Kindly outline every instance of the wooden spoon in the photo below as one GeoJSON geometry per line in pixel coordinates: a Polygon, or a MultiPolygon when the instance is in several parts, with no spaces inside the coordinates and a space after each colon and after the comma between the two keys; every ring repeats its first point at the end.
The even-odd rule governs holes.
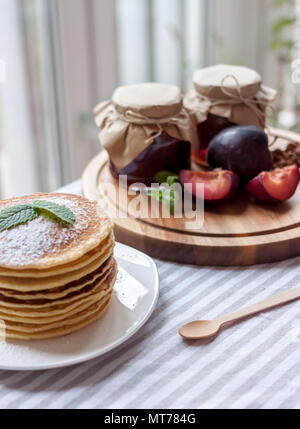
{"type": "Polygon", "coordinates": [[[225,324],[234,323],[263,311],[265,311],[300,298],[300,288],[295,288],[275,295],[249,306],[228,314],[219,317],[213,320],[201,320],[190,322],[182,326],[179,330],[179,334],[186,339],[207,339],[216,336],[225,325],[225,324]]]}

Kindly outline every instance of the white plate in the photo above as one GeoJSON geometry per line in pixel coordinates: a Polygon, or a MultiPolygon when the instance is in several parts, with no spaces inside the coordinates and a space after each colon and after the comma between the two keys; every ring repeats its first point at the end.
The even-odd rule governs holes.
{"type": "Polygon", "coordinates": [[[99,356],[117,347],[137,332],[147,322],[155,307],[159,292],[159,280],[157,270],[154,261],[143,253],[117,242],[115,250],[115,255],[118,265],[119,271],[114,294],[111,304],[104,316],[97,321],[75,333],[54,339],[33,341],[20,341],[0,342],[0,369],[13,370],[37,370],[61,367],[76,364],[99,356]]]}

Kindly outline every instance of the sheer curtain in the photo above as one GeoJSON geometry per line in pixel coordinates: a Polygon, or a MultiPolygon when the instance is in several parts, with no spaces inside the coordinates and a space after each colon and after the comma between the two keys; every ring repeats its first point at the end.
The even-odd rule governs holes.
{"type": "Polygon", "coordinates": [[[0,84],[0,197],[37,191],[50,191],[70,181],[80,177],[86,164],[100,149],[92,114],[93,107],[100,101],[109,98],[116,85],[148,81],[156,81],[174,83],[186,89],[190,87],[193,69],[218,62],[237,62],[256,68],[264,74],[271,76],[269,54],[266,54],[267,34],[268,0],[163,0],[0,0],[1,9],[0,22],[0,63],[6,72],[6,81],[0,84]]]}
{"type": "Polygon", "coordinates": [[[36,0],[0,0],[1,9],[0,22],[0,59],[5,66],[5,81],[0,87],[0,93],[2,126],[0,132],[1,144],[0,171],[1,183],[0,192],[2,198],[31,192],[53,190],[69,177],[64,173],[68,167],[63,149],[64,145],[59,132],[59,125],[63,112],[59,110],[58,101],[60,71],[56,63],[56,59],[53,47],[53,41],[49,8],[51,2],[36,0]]]}
{"type": "Polygon", "coordinates": [[[207,17],[209,6],[208,1],[190,0],[117,0],[116,4],[117,14],[117,35],[119,66],[119,79],[121,84],[140,82],[147,80],[178,84],[183,87],[190,84],[190,75],[193,69],[202,66],[205,62],[205,44],[208,24],[207,17]]]}
{"type": "Polygon", "coordinates": [[[35,154],[32,131],[30,127],[30,113],[28,109],[28,86],[26,77],[25,65],[23,61],[23,57],[22,32],[18,12],[18,2],[14,0],[1,0],[0,29],[0,56],[2,68],[2,78],[0,83],[1,99],[0,107],[1,111],[0,144],[0,174],[1,196],[7,196],[14,193],[19,194],[36,189],[38,178],[36,172],[36,164],[37,160],[35,154]]]}

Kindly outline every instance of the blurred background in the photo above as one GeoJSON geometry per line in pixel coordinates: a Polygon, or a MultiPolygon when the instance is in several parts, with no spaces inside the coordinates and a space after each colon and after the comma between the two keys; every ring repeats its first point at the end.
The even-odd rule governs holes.
{"type": "Polygon", "coordinates": [[[38,191],[51,191],[80,177],[86,164],[100,149],[97,129],[93,122],[92,109],[100,101],[109,98],[117,85],[149,81],[155,81],[178,84],[185,90],[191,87],[192,72],[197,68],[218,63],[227,63],[245,65],[255,69],[262,75],[265,83],[276,88],[280,92],[270,121],[274,125],[300,132],[300,29],[300,0],[10,0],[0,0],[0,198],[38,191]]]}

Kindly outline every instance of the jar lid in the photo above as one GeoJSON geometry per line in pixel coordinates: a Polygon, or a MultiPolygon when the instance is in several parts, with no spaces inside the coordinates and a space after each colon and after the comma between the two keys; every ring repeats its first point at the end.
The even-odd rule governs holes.
{"type": "Polygon", "coordinates": [[[193,76],[194,87],[199,94],[214,99],[223,100],[230,99],[230,94],[235,95],[239,95],[239,90],[243,97],[254,97],[260,88],[262,81],[261,76],[255,71],[249,68],[241,66],[223,65],[214,65],[216,66],[207,67],[196,71],[193,76]]]}
{"type": "Polygon", "coordinates": [[[112,97],[112,101],[117,111],[122,114],[129,110],[144,116],[151,118],[159,118],[173,116],[178,114],[182,107],[182,96],[180,88],[178,86],[158,83],[143,83],[141,84],[130,85],[118,87],[115,91],[112,97]]]}

